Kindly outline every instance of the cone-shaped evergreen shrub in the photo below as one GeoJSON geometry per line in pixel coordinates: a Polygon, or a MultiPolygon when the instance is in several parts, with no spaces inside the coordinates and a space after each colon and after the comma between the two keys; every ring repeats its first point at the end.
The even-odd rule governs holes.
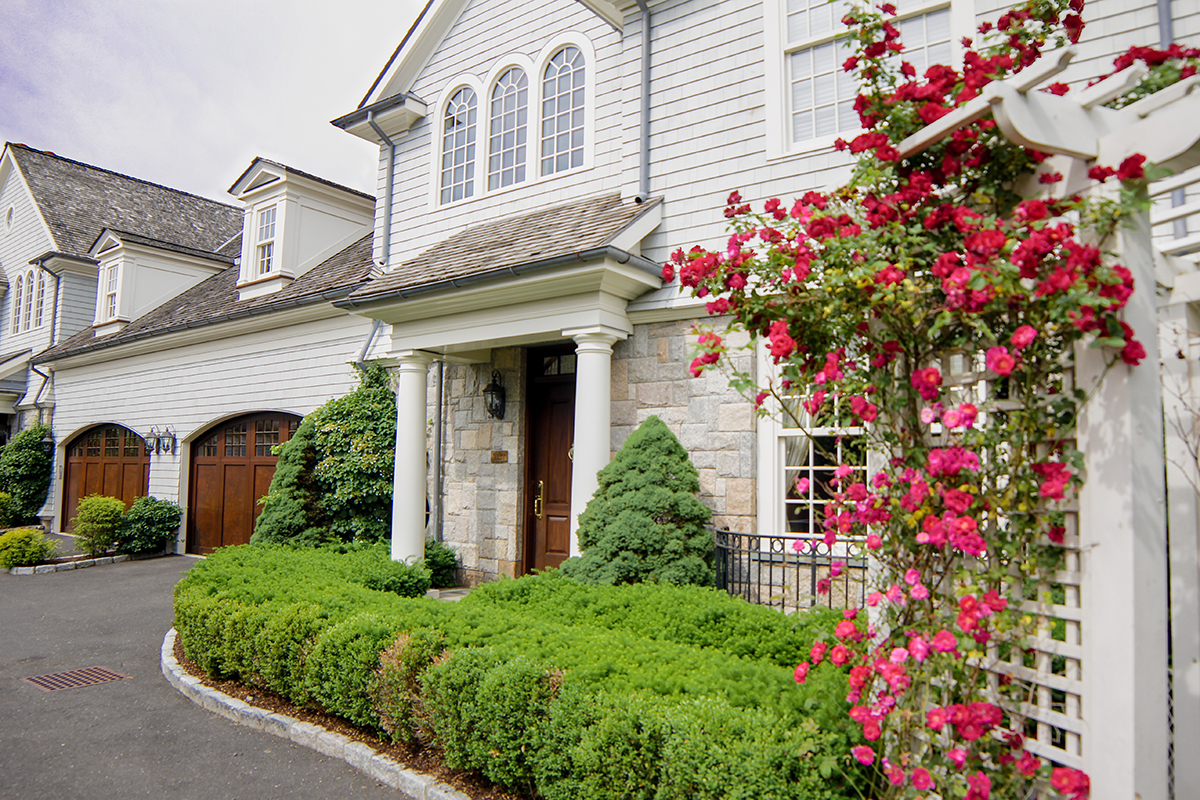
{"type": "Polygon", "coordinates": [[[681,444],[659,417],[651,416],[631,435],[613,461],[598,473],[599,487],[580,518],[578,536],[583,555],[563,562],[563,573],[582,582],[608,584],[647,582],[712,585],[714,576],[712,564],[713,539],[706,527],[712,514],[695,496],[700,490],[698,474],[681,444]]]}
{"type": "Polygon", "coordinates": [[[0,489],[11,495],[10,524],[19,524],[36,521],[38,513],[46,499],[51,480],[52,457],[43,450],[41,441],[51,433],[49,426],[39,424],[18,433],[0,450],[0,489]]]}
{"type": "Polygon", "coordinates": [[[263,500],[263,510],[256,523],[251,542],[255,544],[292,542],[301,545],[319,545],[324,535],[324,530],[320,525],[322,514],[316,499],[312,471],[317,459],[313,442],[313,423],[311,416],[304,419],[282,450],[267,495],[263,500]]]}

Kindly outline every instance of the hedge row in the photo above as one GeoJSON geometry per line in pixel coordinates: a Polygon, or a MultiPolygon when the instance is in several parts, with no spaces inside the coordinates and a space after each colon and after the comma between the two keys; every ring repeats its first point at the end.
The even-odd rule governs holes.
{"type": "Polygon", "coordinates": [[[838,776],[850,766],[830,753],[847,753],[845,728],[824,729],[825,722],[844,718],[845,679],[837,670],[816,670],[804,687],[793,683],[790,667],[772,663],[790,648],[752,647],[753,630],[786,639],[812,623],[765,615],[717,592],[679,587],[583,587],[549,574],[489,586],[454,605],[368,589],[361,574],[378,567],[374,554],[248,547],[222,549],[191,571],[176,590],[176,625],[187,654],[208,672],[271,688],[297,703],[322,708],[363,727],[441,748],[449,767],[479,771],[503,787],[552,798],[842,797],[849,790],[838,776]]]}

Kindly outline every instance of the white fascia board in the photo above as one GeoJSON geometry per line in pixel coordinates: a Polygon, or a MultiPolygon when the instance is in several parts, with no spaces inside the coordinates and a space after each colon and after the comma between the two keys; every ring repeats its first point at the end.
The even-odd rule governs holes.
{"type": "Polygon", "coordinates": [[[375,88],[361,105],[368,106],[382,99],[408,92],[443,40],[468,5],[469,0],[435,0],[404,49],[397,57],[383,77],[376,84],[375,88]]]}
{"type": "Polygon", "coordinates": [[[258,332],[285,328],[291,326],[345,315],[345,312],[326,303],[316,303],[310,306],[255,315],[147,337],[116,345],[48,361],[56,371],[77,367],[108,362],[146,354],[157,354],[168,350],[206,342],[221,340],[258,332]]]}
{"type": "Polygon", "coordinates": [[[622,3],[611,0],[576,0],[593,12],[617,31],[623,32],[624,14],[620,7],[636,5],[632,3],[622,3]]]}
{"type": "Polygon", "coordinates": [[[0,363],[0,381],[8,378],[17,373],[26,369],[33,350],[27,349],[26,350],[0,363]]]}
{"type": "MultiPolygon", "coordinates": [[[[400,102],[375,112],[372,118],[390,139],[408,132],[413,124],[424,118],[428,114],[427,104],[414,96],[408,95],[400,102]]],[[[362,117],[351,123],[343,123],[344,118],[332,122],[351,134],[377,145],[382,145],[383,141],[369,122],[370,114],[354,113],[346,117],[362,117]]]]}
{"type": "Polygon", "coordinates": [[[614,236],[607,244],[630,253],[640,254],[640,244],[642,240],[660,225],[663,218],[663,208],[664,202],[657,202],[649,209],[640,215],[630,224],[614,236]]]}
{"type": "MultiPolygon", "coordinates": [[[[46,237],[51,244],[51,249],[58,250],[59,246],[43,215],[40,207],[32,193],[25,178],[16,161],[11,154],[11,149],[6,148],[3,160],[0,164],[0,188],[2,188],[9,175],[15,175],[20,181],[22,187],[25,192],[46,237]]],[[[0,213],[5,213],[1,209],[0,213]]]]}

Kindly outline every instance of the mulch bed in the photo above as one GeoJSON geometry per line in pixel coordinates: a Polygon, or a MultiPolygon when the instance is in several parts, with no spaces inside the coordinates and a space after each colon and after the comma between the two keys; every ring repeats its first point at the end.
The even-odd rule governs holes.
{"type": "Polygon", "coordinates": [[[185,655],[181,641],[177,636],[173,652],[182,669],[206,685],[254,706],[320,726],[367,745],[404,766],[432,776],[477,800],[525,800],[520,796],[507,793],[495,787],[478,774],[449,769],[442,762],[440,753],[434,749],[387,742],[374,733],[364,731],[335,716],[312,709],[297,707],[278,694],[270,690],[230,680],[214,680],[185,655]]]}

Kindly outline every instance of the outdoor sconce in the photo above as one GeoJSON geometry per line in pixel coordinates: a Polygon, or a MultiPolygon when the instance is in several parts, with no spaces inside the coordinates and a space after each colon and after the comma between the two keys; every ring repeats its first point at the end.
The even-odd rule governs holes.
{"type": "Polygon", "coordinates": [[[174,454],[176,447],[176,436],[167,426],[163,431],[159,431],[156,427],[152,427],[146,438],[146,443],[147,449],[155,453],[170,454],[174,454]]]}
{"type": "Polygon", "coordinates": [[[43,452],[48,457],[53,455],[55,444],[48,432],[40,441],[40,445],[43,452]]]}
{"type": "Polygon", "coordinates": [[[499,371],[493,371],[491,381],[483,390],[486,409],[489,416],[496,419],[503,419],[505,408],[505,390],[501,382],[501,377],[499,371]]]}

